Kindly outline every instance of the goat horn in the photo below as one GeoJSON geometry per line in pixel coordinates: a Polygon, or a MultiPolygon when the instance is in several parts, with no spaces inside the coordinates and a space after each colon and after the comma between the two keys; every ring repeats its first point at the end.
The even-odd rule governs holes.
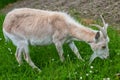
{"type": "Polygon", "coordinates": [[[100,29],[100,30],[103,34],[104,38],[105,37],[106,39],[107,35],[105,31],[100,25],[94,24],[90,24],[91,26],[95,26],[100,29]]]}
{"type": "Polygon", "coordinates": [[[104,27],[106,25],[105,21],[102,15],[99,16],[101,17],[104,27]]]}
{"type": "Polygon", "coordinates": [[[106,32],[107,32],[107,29],[108,25],[109,24],[105,23],[105,21],[102,15],[99,16],[101,17],[103,24],[103,26],[106,32]]]}

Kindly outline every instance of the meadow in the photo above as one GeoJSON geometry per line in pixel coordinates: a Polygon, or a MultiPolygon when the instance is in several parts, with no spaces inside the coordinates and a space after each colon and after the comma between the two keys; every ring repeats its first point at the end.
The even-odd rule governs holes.
{"type": "MultiPolygon", "coordinates": [[[[75,43],[77,46],[81,55],[85,61],[85,62],[78,60],[77,57],[76,57],[68,46],[68,44],[64,44],[64,51],[65,61],[62,63],[59,58],[58,54],[54,45],[55,44],[53,44],[46,46],[31,46],[29,47],[30,51],[30,54],[33,61],[42,71],[41,73],[34,71],[24,60],[22,65],[19,67],[17,62],[15,58],[15,51],[16,47],[11,43],[13,42],[6,43],[2,31],[2,24],[4,20],[5,16],[6,15],[0,15],[0,80],[103,80],[105,77],[105,80],[119,80],[119,77],[115,75],[118,73],[120,73],[120,31],[113,28],[113,26],[109,26],[108,30],[108,34],[110,38],[109,47],[110,51],[110,55],[108,59],[104,60],[99,59],[101,58],[96,58],[92,64],[90,65],[88,65],[91,54],[93,53],[89,45],[84,42],[81,42],[75,41],[75,43]]],[[[80,20],[77,15],[72,15],[74,16],[76,20],[80,21],[80,20]]]]}

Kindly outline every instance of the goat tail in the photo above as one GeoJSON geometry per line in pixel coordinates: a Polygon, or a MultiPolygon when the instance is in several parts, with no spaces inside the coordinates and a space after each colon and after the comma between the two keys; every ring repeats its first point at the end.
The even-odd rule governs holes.
{"type": "Polygon", "coordinates": [[[9,37],[6,35],[8,34],[4,29],[3,27],[3,33],[5,40],[5,42],[9,42],[9,37]]]}

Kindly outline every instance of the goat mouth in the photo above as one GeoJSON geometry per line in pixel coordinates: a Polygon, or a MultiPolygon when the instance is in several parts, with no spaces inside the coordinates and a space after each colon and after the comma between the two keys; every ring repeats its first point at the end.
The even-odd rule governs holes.
{"type": "Polygon", "coordinates": [[[106,59],[109,57],[107,56],[102,57],[105,59],[106,59]]]}
{"type": "Polygon", "coordinates": [[[98,56],[102,59],[107,59],[107,56],[98,56]]]}

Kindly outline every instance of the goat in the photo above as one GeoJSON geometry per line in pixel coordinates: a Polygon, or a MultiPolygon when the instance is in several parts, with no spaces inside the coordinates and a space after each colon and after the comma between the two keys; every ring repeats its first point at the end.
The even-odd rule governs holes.
{"type": "Polygon", "coordinates": [[[104,26],[102,27],[96,24],[92,24],[92,26],[95,26],[99,28],[101,30],[94,30],[90,28],[86,27],[81,24],[77,22],[71,17],[67,14],[63,12],[51,11],[40,10],[36,9],[24,8],[18,8],[20,9],[15,9],[8,13],[5,18],[3,25],[3,33],[6,39],[10,39],[17,48],[16,49],[15,56],[20,66],[22,63],[22,56],[23,54],[24,58],[29,65],[33,68],[38,68],[36,69],[40,70],[33,62],[30,57],[28,48],[29,44],[32,45],[46,45],[54,43],[58,52],[61,61],[63,62],[64,60],[62,45],[65,43],[69,43],[69,46],[73,52],[74,52],[78,59],[83,60],[77,49],[76,45],[74,44],[74,40],[83,41],[84,41],[90,45],[94,53],[92,55],[90,59],[90,62],[91,64],[96,57],[100,57],[102,59],[107,58],[109,55],[109,50],[108,46],[109,38],[107,34],[107,30],[108,24],[106,24],[102,16],[101,17],[104,24],[104,26]]]}

